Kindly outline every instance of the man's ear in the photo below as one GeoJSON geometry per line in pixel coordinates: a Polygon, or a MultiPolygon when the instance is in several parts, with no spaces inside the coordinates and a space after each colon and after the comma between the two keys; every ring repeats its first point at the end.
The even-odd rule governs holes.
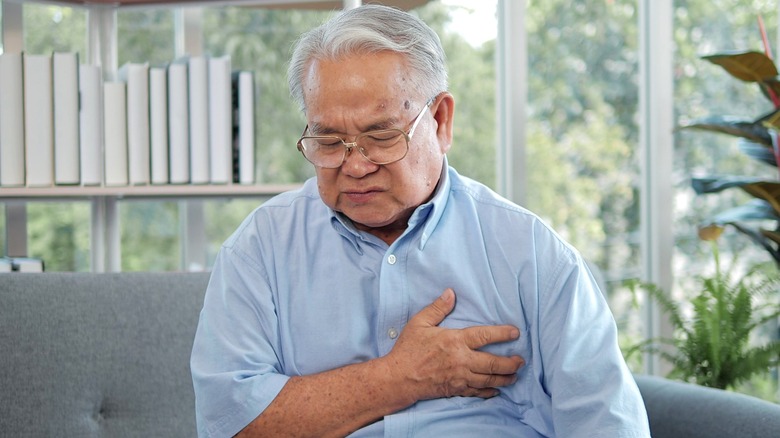
{"type": "Polygon", "coordinates": [[[438,95],[431,106],[431,112],[437,123],[436,131],[436,135],[440,145],[442,153],[447,153],[452,145],[453,133],[453,124],[455,104],[454,98],[450,93],[445,91],[438,95]]]}

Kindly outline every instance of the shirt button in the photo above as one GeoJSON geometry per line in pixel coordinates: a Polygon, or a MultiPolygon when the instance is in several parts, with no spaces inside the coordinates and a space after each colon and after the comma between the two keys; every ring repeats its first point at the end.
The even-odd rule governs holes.
{"type": "Polygon", "coordinates": [[[387,259],[388,263],[392,265],[396,263],[397,259],[395,255],[391,254],[387,259]]]}
{"type": "Polygon", "coordinates": [[[390,328],[387,333],[390,338],[392,339],[396,339],[399,333],[398,333],[397,329],[393,327],[394,328],[390,328]]]}

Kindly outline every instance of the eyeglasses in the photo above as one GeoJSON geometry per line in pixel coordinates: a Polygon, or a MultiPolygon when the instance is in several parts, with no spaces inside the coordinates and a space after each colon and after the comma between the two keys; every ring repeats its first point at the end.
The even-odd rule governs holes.
{"type": "MultiPolygon", "coordinates": [[[[398,129],[389,129],[370,131],[357,135],[353,142],[347,142],[337,136],[303,136],[298,140],[297,148],[309,162],[318,167],[325,168],[337,168],[341,166],[351,150],[355,149],[370,162],[379,165],[386,165],[403,159],[408,152],[409,144],[416,128],[422,119],[423,115],[433,102],[435,98],[431,98],[413,121],[408,133],[398,129]]],[[[302,133],[305,134],[308,129],[308,124],[302,133]]]]}

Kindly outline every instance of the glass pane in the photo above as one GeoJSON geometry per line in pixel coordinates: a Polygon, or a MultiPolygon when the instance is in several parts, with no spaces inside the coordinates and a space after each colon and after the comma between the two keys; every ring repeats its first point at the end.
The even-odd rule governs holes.
{"type": "Polygon", "coordinates": [[[218,252],[223,242],[236,230],[243,220],[255,209],[262,204],[262,200],[258,199],[225,199],[223,200],[212,200],[204,202],[205,213],[206,217],[207,252],[206,259],[207,266],[212,266],[218,252]]]}
{"type": "Polygon", "coordinates": [[[255,81],[255,105],[256,152],[257,162],[256,177],[259,182],[288,183],[302,181],[313,174],[311,167],[300,155],[295,146],[305,122],[298,108],[291,102],[287,85],[286,70],[293,43],[302,32],[315,26],[328,16],[329,12],[309,10],[270,9],[246,7],[229,7],[225,8],[206,8],[203,12],[205,52],[212,56],[230,55],[233,70],[244,70],[253,72],[255,81]]]}
{"type": "MultiPolygon", "coordinates": [[[[43,259],[46,271],[90,271],[89,218],[89,202],[40,202],[36,201],[27,203],[28,256],[43,259]]],[[[44,54],[56,51],[63,52],[77,52],[82,58],[85,54],[86,16],[85,9],[34,3],[26,3],[23,9],[24,51],[30,54],[44,54]]]]}
{"type": "Polygon", "coordinates": [[[179,228],[180,224],[179,215],[179,203],[174,201],[122,201],[119,206],[121,233],[121,263],[122,271],[180,271],[181,259],[179,228]]]}
{"type": "Polygon", "coordinates": [[[461,0],[444,0],[440,2],[431,2],[425,6],[417,9],[417,14],[439,34],[447,56],[450,90],[456,100],[453,147],[448,154],[449,163],[461,173],[494,188],[497,182],[496,171],[496,60],[496,0],[478,2],[461,0]]]}
{"type": "Polygon", "coordinates": [[[23,9],[23,17],[24,49],[27,54],[44,54],[56,51],[71,52],[78,52],[83,59],[86,54],[86,9],[50,5],[38,3],[25,2],[23,9]]]}
{"type": "MultiPolygon", "coordinates": [[[[765,25],[770,54],[778,55],[777,0],[713,0],[704,2],[693,0],[676,0],[675,5],[674,28],[675,50],[675,113],[679,124],[685,124],[695,119],[708,116],[732,116],[753,121],[776,108],[755,84],[737,80],[720,67],[702,59],[703,55],[736,51],[766,51],[758,21],[760,16],[765,25]]],[[[773,181],[777,180],[777,167],[769,166],[750,158],[741,151],[737,137],[697,130],[679,130],[675,136],[674,180],[675,184],[675,247],[673,268],[675,280],[673,297],[684,302],[689,301],[702,289],[696,275],[713,275],[715,260],[709,243],[698,240],[697,227],[709,222],[715,214],[749,202],[752,198],[737,188],[709,195],[697,195],[691,187],[691,178],[718,175],[748,176],[773,181]]],[[[775,270],[770,254],[752,240],[732,227],[727,227],[718,244],[722,259],[721,268],[726,269],[733,265],[735,275],[739,276],[757,263],[769,263],[770,269],[775,270]]],[[[778,401],[776,372],[772,375],[756,376],[737,389],[769,400],[778,401]]],[[[776,325],[757,328],[752,343],[763,344],[778,336],[776,325]]],[[[775,229],[778,222],[745,221],[742,225],[775,229]]],[[[757,304],[765,300],[777,301],[777,293],[759,298],[757,304]]]]}
{"type": "Polygon", "coordinates": [[[638,168],[636,163],[638,150],[638,127],[636,123],[638,107],[638,71],[637,2],[633,0],[618,0],[602,2],[552,0],[544,2],[528,2],[526,20],[529,56],[527,161],[528,207],[539,214],[580,251],[587,260],[597,266],[606,285],[605,292],[620,326],[623,345],[629,345],[641,339],[641,324],[630,295],[622,286],[624,279],[638,277],[640,273],[638,168]]]}
{"type": "Polygon", "coordinates": [[[90,249],[90,204],[86,202],[77,202],[27,202],[28,230],[28,256],[43,260],[45,271],[89,271],[91,262],[90,249]]]}
{"type": "MultiPolygon", "coordinates": [[[[180,270],[181,266],[179,203],[175,201],[125,201],[119,204],[121,237],[121,270],[126,271],[171,271],[180,270]]],[[[147,63],[151,66],[163,66],[174,60],[175,53],[174,36],[174,14],[172,8],[151,8],[145,9],[130,8],[117,10],[117,54],[119,67],[129,62],[138,63],[147,63]]]]}
{"type": "Polygon", "coordinates": [[[152,66],[159,66],[164,65],[172,61],[175,55],[173,8],[134,9],[119,9],[117,13],[117,27],[118,63],[119,67],[128,62],[142,63],[147,62],[152,66]]]}

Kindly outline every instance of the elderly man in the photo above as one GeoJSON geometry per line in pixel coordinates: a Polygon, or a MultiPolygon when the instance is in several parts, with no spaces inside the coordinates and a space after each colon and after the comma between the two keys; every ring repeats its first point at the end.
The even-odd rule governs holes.
{"type": "Polygon", "coordinates": [[[277,196],[253,212],[224,244],[215,262],[194,344],[191,363],[196,395],[198,428],[201,436],[382,436],[649,437],[645,410],[639,393],[618,349],[615,323],[603,298],[581,257],[533,214],[497,195],[484,186],[460,175],[447,165],[446,155],[452,144],[454,97],[448,92],[444,54],[436,33],[414,16],[385,6],[363,6],[340,14],[298,40],[289,70],[290,90],[308,119],[297,149],[314,165],[316,175],[299,190],[277,196]]]}

